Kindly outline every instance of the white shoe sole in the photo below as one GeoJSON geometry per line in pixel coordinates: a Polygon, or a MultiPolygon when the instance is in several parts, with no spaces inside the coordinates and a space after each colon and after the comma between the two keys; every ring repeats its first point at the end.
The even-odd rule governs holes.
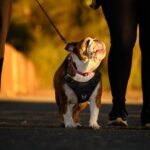
{"type": "Polygon", "coordinates": [[[150,123],[146,123],[143,127],[143,128],[150,129],[150,123]]]}
{"type": "Polygon", "coordinates": [[[125,121],[120,117],[119,117],[114,120],[109,120],[107,124],[109,125],[116,126],[122,126],[127,127],[128,125],[127,121],[125,121]]]}

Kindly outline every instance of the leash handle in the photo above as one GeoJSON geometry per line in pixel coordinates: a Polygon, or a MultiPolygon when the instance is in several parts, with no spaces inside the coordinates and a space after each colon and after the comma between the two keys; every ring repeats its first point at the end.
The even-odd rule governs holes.
{"type": "Polygon", "coordinates": [[[36,0],[36,1],[43,12],[47,18],[50,23],[53,27],[63,42],[66,44],[68,43],[66,39],[64,37],[60,32],[50,17],[44,8],[39,1],[40,0],[36,0]]]}

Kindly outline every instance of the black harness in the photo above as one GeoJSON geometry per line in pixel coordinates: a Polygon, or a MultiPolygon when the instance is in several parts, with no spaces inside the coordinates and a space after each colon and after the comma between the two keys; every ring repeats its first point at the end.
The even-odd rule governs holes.
{"type": "Polygon", "coordinates": [[[64,80],[67,84],[75,93],[78,99],[78,103],[82,103],[88,101],[92,93],[96,87],[99,82],[101,78],[101,75],[99,71],[96,71],[94,77],[89,80],[90,81],[84,82],[80,82],[73,80],[71,76],[68,74],[67,73],[64,77],[64,80]]]}

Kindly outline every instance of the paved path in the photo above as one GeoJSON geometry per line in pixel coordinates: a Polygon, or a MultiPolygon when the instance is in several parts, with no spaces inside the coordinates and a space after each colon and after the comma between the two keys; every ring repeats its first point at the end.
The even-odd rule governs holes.
{"type": "Polygon", "coordinates": [[[103,104],[99,118],[99,121],[101,125],[101,130],[93,130],[88,127],[89,110],[88,108],[81,113],[81,122],[84,128],[76,129],[65,129],[61,127],[59,121],[57,112],[57,108],[55,104],[47,103],[24,103],[0,102],[0,150],[53,150],[57,149],[64,150],[122,150],[145,150],[149,149],[150,145],[150,130],[145,130],[140,127],[140,115],[141,105],[128,105],[127,109],[129,113],[128,119],[129,127],[127,128],[113,127],[109,127],[106,125],[108,118],[108,113],[111,109],[111,105],[105,105],[103,104]]]}

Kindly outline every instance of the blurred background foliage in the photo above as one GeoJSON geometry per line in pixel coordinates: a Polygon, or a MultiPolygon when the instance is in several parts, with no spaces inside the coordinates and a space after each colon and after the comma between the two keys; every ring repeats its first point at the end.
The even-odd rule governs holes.
{"type": "MultiPolygon", "coordinates": [[[[60,39],[37,4],[35,0],[24,0],[26,1],[18,0],[14,0],[13,3],[11,23],[8,35],[7,42],[10,43],[20,51],[22,51],[28,58],[32,60],[35,66],[37,75],[40,82],[40,88],[53,88],[53,77],[54,73],[64,59],[64,58],[68,53],[64,49],[65,45],[60,39]]],[[[110,40],[109,31],[101,8],[97,10],[92,10],[88,5],[90,0],[56,0],[58,1],[50,0],[39,0],[55,23],[68,42],[74,41],[78,41],[87,36],[95,37],[105,42],[107,49],[107,56],[103,62],[101,68],[103,83],[103,90],[109,90],[110,88],[108,79],[107,64],[108,52],[109,54],[110,40]]],[[[129,85],[129,89],[139,89],[141,85],[140,74],[140,54],[139,47],[137,43],[135,44],[133,64],[129,85]]]]}

